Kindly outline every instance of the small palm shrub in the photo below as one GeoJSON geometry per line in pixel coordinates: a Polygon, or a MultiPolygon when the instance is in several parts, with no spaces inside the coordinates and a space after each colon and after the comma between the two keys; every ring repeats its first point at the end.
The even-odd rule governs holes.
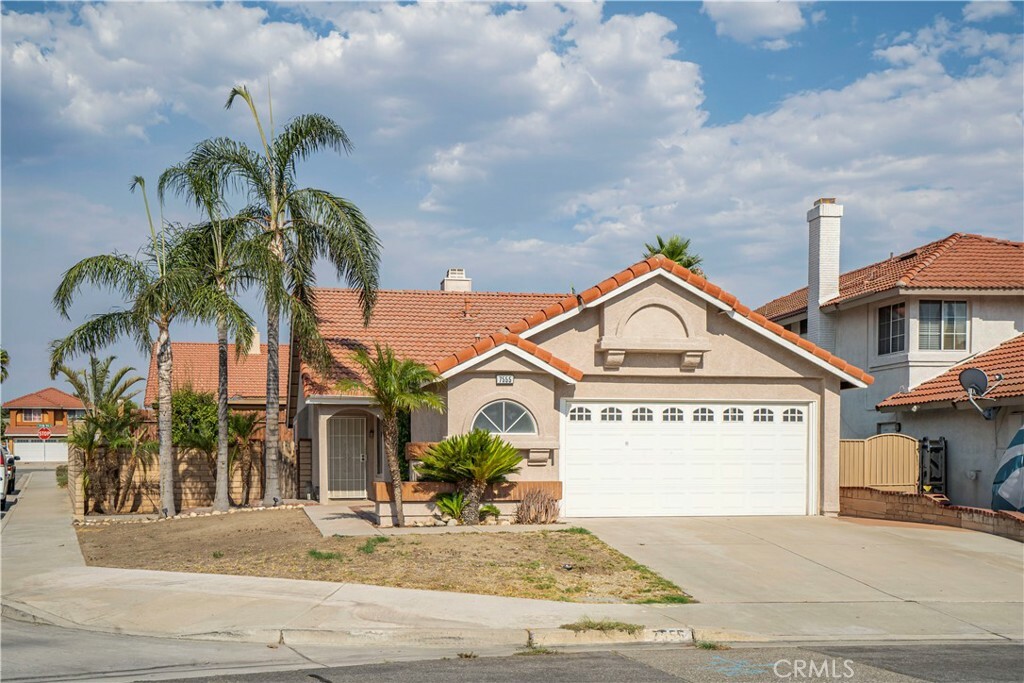
{"type": "Polygon", "coordinates": [[[507,475],[518,472],[521,462],[520,451],[498,436],[482,430],[475,430],[467,434],[449,437],[429,449],[416,469],[424,480],[456,482],[465,494],[466,503],[461,516],[463,523],[472,525],[479,524],[481,501],[488,485],[505,481],[507,475]]]}
{"type": "Polygon", "coordinates": [[[480,507],[479,513],[481,521],[491,517],[498,519],[501,513],[498,507],[493,504],[487,504],[480,507]]]}
{"type": "Polygon", "coordinates": [[[539,489],[532,489],[525,494],[516,509],[516,522],[520,524],[552,524],[557,521],[559,512],[558,502],[546,491],[539,489]]]}
{"type": "Polygon", "coordinates": [[[455,492],[438,495],[435,500],[435,504],[438,510],[443,514],[453,519],[460,520],[463,514],[466,504],[466,500],[465,495],[461,492],[455,492]]]}

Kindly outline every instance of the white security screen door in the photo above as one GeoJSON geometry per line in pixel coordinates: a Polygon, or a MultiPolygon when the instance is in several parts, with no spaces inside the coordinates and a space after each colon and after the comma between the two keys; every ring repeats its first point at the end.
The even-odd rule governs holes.
{"type": "Polygon", "coordinates": [[[567,516],[631,517],[636,516],[808,515],[809,449],[809,412],[806,404],[757,404],[714,402],[661,403],[623,402],[578,402],[568,405],[563,463],[563,513],[567,516]]]}
{"type": "Polygon", "coordinates": [[[339,416],[329,419],[327,423],[328,453],[328,487],[327,494],[329,498],[364,498],[366,494],[366,418],[339,416]]]}

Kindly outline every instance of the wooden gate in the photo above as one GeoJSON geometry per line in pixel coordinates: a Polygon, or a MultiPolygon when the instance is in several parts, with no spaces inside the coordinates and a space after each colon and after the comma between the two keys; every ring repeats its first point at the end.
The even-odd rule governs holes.
{"type": "Polygon", "coordinates": [[[901,434],[881,434],[862,440],[840,440],[840,487],[870,487],[889,491],[918,492],[919,458],[918,443],[915,438],[901,434]]]}

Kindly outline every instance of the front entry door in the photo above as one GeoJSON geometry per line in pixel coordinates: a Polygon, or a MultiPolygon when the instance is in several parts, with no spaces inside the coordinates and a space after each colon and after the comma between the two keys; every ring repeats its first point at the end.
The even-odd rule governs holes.
{"type": "Polygon", "coordinates": [[[328,498],[366,498],[366,418],[360,417],[335,416],[327,421],[328,443],[328,498]]]}

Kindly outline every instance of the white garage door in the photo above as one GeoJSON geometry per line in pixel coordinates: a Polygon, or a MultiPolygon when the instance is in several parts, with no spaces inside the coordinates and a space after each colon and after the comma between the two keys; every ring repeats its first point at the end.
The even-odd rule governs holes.
{"type": "Polygon", "coordinates": [[[13,454],[19,456],[22,462],[51,462],[66,463],[68,459],[68,448],[66,442],[48,440],[45,444],[36,438],[31,440],[15,440],[13,454]]]}
{"type": "Polygon", "coordinates": [[[589,403],[570,403],[563,452],[563,514],[567,516],[635,516],[808,515],[809,421],[807,405],[704,403],[589,403]]]}

